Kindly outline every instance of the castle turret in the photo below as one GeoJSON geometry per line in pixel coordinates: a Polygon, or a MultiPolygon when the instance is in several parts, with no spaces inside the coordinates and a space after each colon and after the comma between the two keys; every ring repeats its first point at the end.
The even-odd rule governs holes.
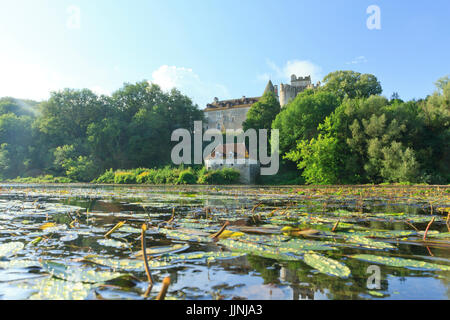
{"type": "Polygon", "coordinates": [[[291,77],[291,84],[280,84],[279,93],[279,99],[281,107],[285,106],[287,104],[296,97],[299,93],[303,91],[307,88],[311,87],[311,76],[299,77],[298,78],[294,73],[291,77]]]}
{"type": "Polygon", "coordinates": [[[275,89],[270,79],[268,83],[269,84],[267,84],[263,94],[265,94],[267,92],[271,92],[275,93],[275,89]]]}

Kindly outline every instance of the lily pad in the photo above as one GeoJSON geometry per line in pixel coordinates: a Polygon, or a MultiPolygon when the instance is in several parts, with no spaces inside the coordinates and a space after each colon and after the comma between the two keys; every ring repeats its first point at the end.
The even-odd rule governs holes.
{"type": "Polygon", "coordinates": [[[350,257],[357,259],[370,262],[375,263],[386,265],[394,267],[400,267],[416,269],[427,270],[435,270],[450,271],[450,266],[431,263],[417,260],[400,258],[396,257],[391,257],[379,256],[364,254],[358,254],[350,257]]]}
{"type": "Polygon", "coordinates": [[[129,248],[129,245],[126,243],[121,241],[110,239],[101,239],[97,241],[100,244],[104,246],[107,246],[116,248],[121,249],[125,249],[129,248]]]}
{"type": "Polygon", "coordinates": [[[395,249],[396,247],[388,243],[379,241],[372,240],[362,236],[354,235],[352,236],[346,236],[345,239],[348,242],[353,243],[359,246],[360,247],[371,249],[395,249]]]}
{"type": "Polygon", "coordinates": [[[67,266],[62,264],[49,261],[43,261],[42,264],[43,268],[54,277],[68,281],[76,282],[91,283],[99,283],[103,282],[123,276],[124,274],[108,271],[97,271],[93,269],[87,269],[76,266],[67,266]]]}
{"type": "Polygon", "coordinates": [[[351,272],[347,266],[342,263],[322,255],[310,252],[304,255],[304,261],[310,266],[322,273],[335,276],[342,278],[346,278],[350,276],[351,272]]]}
{"type": "Polygon", "coordinates": [[[88,296],[92,288],[92,285],[84,283],[78,282],[71,282],[53,278],[45,278],[32,285],[22,284],[18,285],[23,289],[36,291],[37,292],[30,296],[29,300],[85,300],[88,296]]]}
{"type": "Polygon", "coordinates": [[[24,244],[21,242],[7,242],[9,243],[0,244],[0,257],[6,257],[12,255],[21,250],[24,248],[24,244]]]}

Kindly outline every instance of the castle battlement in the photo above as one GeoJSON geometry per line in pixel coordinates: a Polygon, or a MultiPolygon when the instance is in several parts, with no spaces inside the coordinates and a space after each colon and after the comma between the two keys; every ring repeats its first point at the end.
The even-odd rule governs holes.
{"type": "Polygon", "coordinates": [[[297,77],[294,73],[291,77],[291,84],[285,84],[281,83],[279,89],[279,99],[281,107],[285,106],[288,103],[295,98],[298,94],[306,89],[312,89],[316,88],[321,85],[319,81],[315,86],[311,81],[311,77],[310,75],[303,77],[297,77]]]}

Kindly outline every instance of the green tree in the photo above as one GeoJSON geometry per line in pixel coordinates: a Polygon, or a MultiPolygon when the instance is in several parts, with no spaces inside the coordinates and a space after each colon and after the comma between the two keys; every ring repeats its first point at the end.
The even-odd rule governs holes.
{"type": "Polygon", "coordinates": [[[280,104],[277,98],[274,93],[270,91],[266,91],[259,101],[253,104],[247,114],[246,120],[243,123],[243,130],[245,131],[251,128],[256,130],[261,129],[270,129],[273,121],[281,109],[280,104]]]}
{"type": "Polygon", "coordinates": [[[286,105],[273,121],[272,128],[280,130],[280,154],[284,154],[296,148],[297,141],[302,140],[309,140],[318,136],[318,126],[339,104],[339,100],[332,92],[306,90],[301,93],[292,101],[286,105]]]}
{"type": "Polygon", "coordinates": [[[324,85],[320,89],[332,92],[342,99],[346,97],[349,98],[367,98],[373,95],[379,95],[382,91],[381,84],[373,74],[363,74],[353,71],[336,71],[330,73],[324,77],[323,81],[324,85]]]}
{"type": "Polygon", "coordinates": [[[285,158],[286,158],[297,163],[299,169],[301,170],[306,182],[310,184],[340,184],[339,173],[341,166],[338,155],[339,149],[337,138],[324,136],[319,134],[318,138],[313,138],[309,141],[307,140],[303,140],[299,142],[296,149],[286,154],[285,158]]]}

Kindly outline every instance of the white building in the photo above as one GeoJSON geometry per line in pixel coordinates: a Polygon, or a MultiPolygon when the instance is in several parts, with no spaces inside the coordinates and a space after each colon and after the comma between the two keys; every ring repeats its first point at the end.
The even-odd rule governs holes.
{"type": "Polygon", "coordinates": [[[223,144],[219,145],[204,159],[206,168],[208,170],[217,170],[226,167],[232,168],[238,170],[240,173],[240,182],[246,184],[254,184],[260,171],[260,162],[256,159],[251,159],[244,143],[233,143],[231,144],[223,144]]]}

